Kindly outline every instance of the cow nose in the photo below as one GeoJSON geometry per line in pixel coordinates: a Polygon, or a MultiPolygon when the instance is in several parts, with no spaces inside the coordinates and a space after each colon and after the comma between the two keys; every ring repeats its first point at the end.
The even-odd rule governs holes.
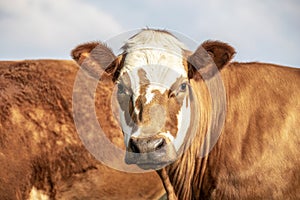
{"type": "Polygon", "coordinates": [[[140,138],[132,137],[129,142],[129,146],[134,153],[147,153],[155,151],[160,149],[164,147],[166,143],[165,139],[163,138],[140,138]]]}

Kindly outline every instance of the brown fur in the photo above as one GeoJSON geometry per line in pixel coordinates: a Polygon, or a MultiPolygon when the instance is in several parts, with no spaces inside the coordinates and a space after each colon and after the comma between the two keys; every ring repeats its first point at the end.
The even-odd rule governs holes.
{"type": "MultiPolygon", "coordinates": [[[[144,70],[140,69],[138,72],[140,88],[139,89],[140,94],[137,98],[135,103],[136,107],[139,111],[139,113],[135,113],[133,107],[132,108],[133,103],[131,99],[126,95],[122,94],[118,95],[118,100],[121,104],[121,108],[123,111],[127,111],[129,107],[129,114],[126,115],[126,119],[127,123],[131,120],[136,124],[141,127],[144,135],[147,135],[147,133],[153,134],[153,132],[165,132],[169,131],[175,138],[178,130],[177,123],[177,115],[183,102],[183,97],[179,98],[171,98],[168,102],[171,93],[176,93],[179,86],[182,82],[182,78],[178,80],[171,89],[162,94],[158,91],[151,91],[154,95],[153,99],[145,106],[146,100],[146,91],[149,86],[150,82],[147,78],[144,70]],[[165,125],[155,122],[163,122],[165,119],[163,119],[164,115],[159,111],[149,113],[155,104],[168,108],[167,109],[165,125]],[[161,128],[161,130],[157,129],[161,128]]],[[[128,77],[125,72],[122,79],[124,80],[119,80],[126,91],[126,88],[130,88],[130,81],[127,81],[128,77]]],[[[128,91],[128,93],[132,93],[132,91],[128,91]]]]}
{"type": "MultiPolygon", "coordinates": [[[[225,43],[217,41],[207,41],[202,44],[197,49],[192,55],[188,57],[188,76],[190,79],[192,78],[197,80],[201,78],[206,79],[208,79],[215,75],[218,71],[222,69],[233,57],[235,53],[235,51],[232,47],[225,43]],[[215,65],[211,64],[214,63],[215,65]]],[[[189,54],[189,52],[185,53],[189,54]]]]}
{"type": "Polygon", "coordinates": [[[88,43],[77,46],[71,53],[72,58],[78,63],[80,67],[90,74],[92,77],[96,78],[100,78],[101,75],[102,77],[104,70],[108,73],[114,73],[115,69],[114,67],[116,62],[118,61],[114,55],[111,49],[107,47],[105,43],[92,42],[94,43],[88,43]]]}
{"type": "MultiPolygon", "coordinates": [[[[300,180],[300,167],[299,152],[297,147],[300,143],[299,121],[300,105],[299,100],[300,70],[270,64],[256,63],[232,63],[227,66],[219,65],[218,60],[226,65],[234,53],[234,49],[221,43],[220,50],[214,50],[215,55],[211,55],[221,72],[221,76],[224,83],[226,94],[226,121],[219,140],[210,153],[203,158],[199,158],[200,150],[209,122],[212,116],[209,109],[211,104],[208,98],[209,94],[203,81],[193,72],[192,88],[197,88],[196,94],[200,104],[200,118],[198,134],[191,146],[182,156],[179,160],[166,168],[169,178],[162,178],[170,199],[281,199],[299,199],[300,195],[298,188],[300,180]],[[221,52],[232,52],[227,55],[221,52]],[[169,184],[174,185],[171,189],[169,184]],[[173,195],[175,190],[176,196],[173,195]]],[[[212,65],[203,65],[197,68],[207,81],[211,80],[216,73],[212,73],[208,70],[200,71],[212,65]]],[[[199,50],[191,58],[199,58],[199,50]]],[[[201,45],[206,48],[212,45],[201,45]]]]}
{"type": "MultiPolygon", "coordinates": [[[[73,61],[45,60],[34,60],[36,61],[0,62],[0,199],[27,199],[33,186],[39,190],[43,190],[51,199],[158,199],[163,193],[163,188],[158,178],[154,173],[142,174],[129,174],[111,169],[103,165],[92,157],[82,144],[76,132],[73,120],[72,107],[72,92],[74,80],[78,67],[73,61]]],[[[98,86],[96,98],[97,116],[109,139],[119,147],[124,148],[123,139],[121,132],[111,113],[110,106],[110,97],[112,89],[112,84],[108,82],[98,86]]]]}
{"type": "Polygon", "coordinates": [[[227,44],[219,41],[205,41],[201,46],[211,55],[213,59],[215,64],[217,65],[218,69],[222,69],[233,57],[235,53],[235,52],[234,48],[227,44]]]}
{"type": "MultiPolygon", "coordinates": [[[[227,109],[225,125],[217,144],[207,156],[201,159],[199,157],[199,145],[202,144],[205,128],[199,130],[198,134],[188,151],[183,155],[181,159],[166,168],[170,180],[179,199],[287,199],[299,199],[300,164],[298,147],[300,143],[299,119],[300,107],[299,98],[300,70],[268,64],[256,63],[231,63],[220,72],[225,86],[227,98],[227,109]]],[[[202,101],[200,127],[207,127],[208,114],[209,101],[202,101]]],[[[193,81],[194,88],[198,88],[197,95],[202,96],[209,93],[203,87],[203,82],[193,81]]]]}
{"type": "Polygon", "coordinates": [[[204,43],[191,56],[189,52],[184,52],[190,55],[188,59],[189,64],[184,61],[191,84],[195,92],[195,99],[199,101],[200,122],[198,132],[191,145],[187,150],[177,161],[158,172],[165,186],[169,199],[278,199],[300,199],[299,189],[300,177],[300,156],[298,148],[300,144],[299,120],[300,116],[300,70],[271,64],[257,63],[229,63],[235,52],[233,48],[226,43],[209,41],[204,43]],[[212,137],[209,132],[206,136],[207,130],[217,131],[216,127],[208,128],[214,122],[218,123],[223,117],[211,112],[211,106],[221,107],[226,106],[226,120],[220,138],[211,151],[207,142],[201,150],[205,137],[212,137]],[[222,78],[226,93],[226,105],[217,100],[212,101],[206,84],[211,84],[216,94],[221,90],[212,82],[219,74],[222,78]],[[206,155],[202,159],[201,154],[206,155]],[[218,74],[218,70],[222,71],[218,74]]]}

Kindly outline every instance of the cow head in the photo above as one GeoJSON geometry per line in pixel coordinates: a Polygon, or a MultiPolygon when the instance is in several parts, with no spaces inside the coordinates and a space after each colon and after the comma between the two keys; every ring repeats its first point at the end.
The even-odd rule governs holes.
{"type": "Polygon", "coordinates": [[[193,53],[187,50],[183,44],[175,37],[171,34],[165,31],[147,29],[140,32],[128,40],[122,48],[124,53],[116,57],[106,45],[99,43],[92,43],[81,45],[76,48],[72,51],[72,55],[79,65],[95,78],[99,78],[102,72],[109,74],[112,80],[117,86],[117,98],[119,105],[119,112],[120,124],[124,135],[124,139],[127,150],[125,161],[129,164],[135,164],[144,169],[156,169],[164,166],[176,160],[187,144],[187,138],[190,138],[197,129],[198,121],[198,100],[194,94],[193,90],[198,90],[192,86],[191,81],[198,82],[211,78],[220,69],[229,62],[234,53],[233,48],[221,42],[205,42],[193,53]]]}

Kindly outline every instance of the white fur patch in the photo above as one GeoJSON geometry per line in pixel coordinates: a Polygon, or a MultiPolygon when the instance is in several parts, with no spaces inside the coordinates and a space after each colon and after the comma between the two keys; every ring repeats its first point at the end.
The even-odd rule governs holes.
{"type": "Polygon", "coordinates": [[[191,110],[190,103],[189,101],[187,106],[186,104],[187,100],[188,100],[188,96],[184,98],[182,106],[177,116],[178,124],[178,130],[177,135],[174,141],[174,145],[176,150],[180,150],[179,149],[183,143],[188,129],[190,125],[191,119],[191,110]]]}
{"type": "Polygon", "coordinates": [[[35,187],[32,187],[29,197],[29,199],[27,200],[49,200],[50,198],[43,190],[39,190],[35,187]]]}
{"type": "Polygon", "coordinates": [[[125,111],[122,111],[120,108],[120,120],[121,126],[124,136],[124,142],[127,147],[131,136],[132,128],[129,126],[128,125],[126,122],[125,115],[125,111]]]}
{"type": "Polygon", "coordinates": [[[165,51],[175,52],[176,54],[181,55],[183,49],[186,49],[185,45],[182,43],[175,37],[168,33],[160,31],[152,30],[143,30],[133,37],[128,40],[125,44],[123,48],[124,51],[128,53],[139,50],[140,49],[159,49],[165,51]]]}
{"type": "Polygon", "coordinates": [[[152,92],[154,89],[152,85],[150,85],[147,89],[145,97],[146,97],[146,103],[144,104],[149,104],[152,100],[154,96],[155,96],[153,92],[152,92]]]}
{"type": "Polygon", "coordinates": [[[132,91],[134,92],[133,97],[134,103],[139,95],[140,82],[138,74],[138,69],[142,69],[145,71],[147,78],[150,82],[150,88],[148,88],[146,93],[147,103],[151,101],[153,97],[152,90],[157,89],[162,93],[169,89],[179,76],[187,77],[187,73],[184,67],[182,54],[185,47],[179,40],[170,34],[161,31],[149,30],[143,30],[125,43],[123,49],[126,54],[124,65],[120,73],[121,77],[126,71],[130,78],[132,91]]]}

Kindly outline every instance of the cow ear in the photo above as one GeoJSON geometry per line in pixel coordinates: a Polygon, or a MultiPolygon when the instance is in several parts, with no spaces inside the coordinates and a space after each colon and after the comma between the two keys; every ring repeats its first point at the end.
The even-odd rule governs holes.
{"type": "Polygon", "coordinates": [[[91,42],[93,43],[88,43],[77,46],[76,48],[72,50],[71,55],[74,60],[79,64],[79,66],[91,76],[98,79],[100,78],[103,72],[105,72],[109,74],[109,75],[113,75],[117,68],[119,59],[115,56],[111,49],[104,44],[103,43],[95,42],[91,42]]]}
{"type": "Polygon", "coordinates": [[[227,44],[222,42],[216,41],[207,41],[197,48],[197,49],[192,55],[188,57],[188,74],[189,78],[199,79],[201,77],[204,79],[208,79],[212,77],[217,71],[222,69],[233,57],[235,53],[235,52],[234,48],[227,44]]]}

